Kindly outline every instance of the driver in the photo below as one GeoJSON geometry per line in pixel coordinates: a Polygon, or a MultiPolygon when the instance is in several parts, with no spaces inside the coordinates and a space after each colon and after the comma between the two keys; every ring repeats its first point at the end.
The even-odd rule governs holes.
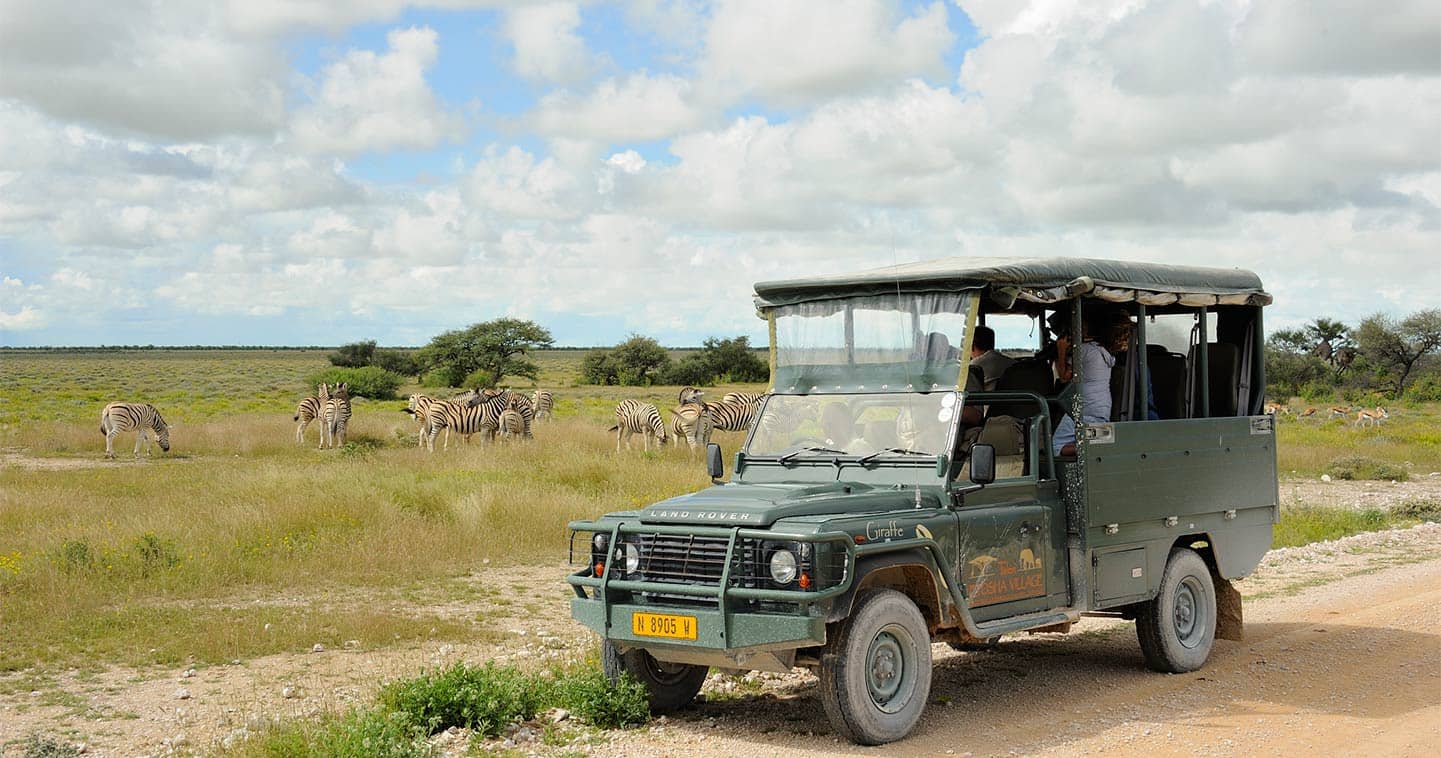
{"type": "Polygon", "coordinates": [[[856,434],[855,425],[850,410],[844,402],[830,402],[823,407],[821,415],[821,427],[825,437],[824,442],[827,447],[853,454],[871,452],[874,446],[856,434]]]}

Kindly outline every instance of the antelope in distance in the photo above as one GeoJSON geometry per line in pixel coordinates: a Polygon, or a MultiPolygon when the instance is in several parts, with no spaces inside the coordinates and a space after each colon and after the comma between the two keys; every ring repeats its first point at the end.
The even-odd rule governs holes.
{"type": "Polygon", "coordinates": [[[1379,406],[1373,409],[1362,409],[1356,415],[1355,426],[1376,426],[1380,424],[1383,419],[1389,418],[1389,414],[1384,407],[1379,406]]]}
{"type": "Polygon", "coordinates": [[[1352,406],[1331,406],[1327,408],[1330,418],[1341,418],[1350,414],[1352,410],[1352,406]]]}
{"type": "Polygon", "coordinates": [[[1298,418],[1308,418],[1314,416],[1318,412],[1318,408],[1314,406],[1308,406],[1299,414],[1298,418]]]}
{"type": "Polygon", "coordinates": [[[1264,414],[1274,416],[1291,414],[1289,407],[1283,403],[1269,402],[1264,405],[1264,414]]]}

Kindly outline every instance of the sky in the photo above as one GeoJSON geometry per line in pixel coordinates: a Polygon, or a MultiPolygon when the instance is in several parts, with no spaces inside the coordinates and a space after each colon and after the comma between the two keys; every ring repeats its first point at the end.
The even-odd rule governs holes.
{"type": "Polygon", "coordinates": [[[936,1],[632,0],[618,3],[503,0],[228,0],[176,3],[149,0],[0,1],[0,345],[197,344],[331,345],[362,339],[416,346],[441,331],[503,316],[537,320],[563,345],[608,345],[637,332],[677,346],[740,333],[765,342],[751,299],[753,282],[953,256],[1082,256],[1254,269],[1275,297],[1267,327],[1441,306],[1441,2],[1396,0],[1380,7],[1348,0],[978,0],[936,1]]]}

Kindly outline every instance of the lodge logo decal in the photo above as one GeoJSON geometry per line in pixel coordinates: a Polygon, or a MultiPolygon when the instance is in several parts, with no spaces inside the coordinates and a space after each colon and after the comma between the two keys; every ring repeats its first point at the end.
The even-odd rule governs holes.
{"type": "Polygon", "coordinates": [[[933,535],[924,525],[918,524],[915,528],[916,538],[933,539],[933,535]]]}
{"type": "Polygon", "coordinates": [[[877,522],[867,522],[865,533],[868,540],[886,539],[899,538],[903,536],[903,529],[897,525],[896,520],[891,520],[882,524],[877,526],[877,522]]]}
{"type": "Polygon", "coordinates": [[[1015,559],[1000,558],[991,554],[983,554],[966,563],[965,581],[972,606],[982,606],[1043,595],[1045,591],[1045,579],[1042,561],[1031,548],[1024,548],[1015,554],[1015,559]]]}

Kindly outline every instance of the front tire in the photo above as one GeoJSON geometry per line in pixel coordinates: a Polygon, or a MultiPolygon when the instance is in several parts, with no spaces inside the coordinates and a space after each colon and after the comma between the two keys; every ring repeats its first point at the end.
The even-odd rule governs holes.
{"type": "Polygon", "coordinates": [[[1136,620],[1137,636],[1148,667],[1159,672],[1184,673],[1200,669],[1208,658],[1214,642],[1217,619],[1217,603],[1213,579],[1206,563],[1197,553],[1189,549],[1177,549],[1171,553],[1162,577],[1160,590],[1156,598],[1140,605],[1136,620]]]}
{"type": "Polygon", "coordinates": [[[611,640],[605,640],[602,644],[602,666],[604,674],[612,681],[618,681],[623,673],[628,673],[647,688],[649,696],[649,704],[651,712],[658,715],[673,712],[691,703],[700,689],[709,671],[707,666],[669,663],[657,660],[643,649],[635,649],[622,653],[611,640]]]}
{"type": "Polygon", "coordinates": [[[834,730],[854,743],[876,746],[906,737],[918,722],[928,699],[932,673],[930,639],[927,625],[917,606],[905,595],[889,588],[867,592],[857,602],[849,618],[843,621],[822,652],[819,674],[821,700],[834,730]]]}

